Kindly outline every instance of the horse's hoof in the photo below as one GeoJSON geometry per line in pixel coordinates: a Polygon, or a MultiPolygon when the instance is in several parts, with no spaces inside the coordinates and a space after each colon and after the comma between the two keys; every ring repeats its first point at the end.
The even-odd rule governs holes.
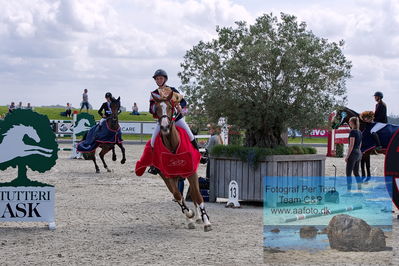
{"type": "Polygon", "coordinates": [[[208,232],[212,230],[212,229],[211,225],[205,225],[204,228],[204,232],[208,232]]]}
{"type": "Polygon", "coordinates": [[[111,160],[116,161],[117,160],[116,156],[111,158],[113,159],[111,160]]]}
{"type": "Polygon", "coordinates": [[[121,162],[121,164],[124,164],[126,161],[126,159],[122,159],[121,162]]]}
{"type": "Polygon", "coordinates": [[[192,210],[188,210],[190,211],[186,212],[186,217],[190,219],[194,217],[195,215],[195,214],[192,210]]]}
{"type": "Polygon", "coordinates": [[[197,218],[195,222],[198,224],[201,224],[202,222],[202,221],[199,217],[198,220],[197,218]]]}
{"type": "Polygon", "coordinates": [[[188,225],[188,229],[195,229],[196,225],[195,227],[195,223],[191,222],[189,222],[188,225]]]}
{"type": "Polygon", "coordinates": [[[100,170],[96,170],[96,173],[100,173],[100,170]]]}
{"type": "Polygon", "coordinates": [[[108,169],[107,168],[107,172],[112,172],[112,170],[108,169]]]}

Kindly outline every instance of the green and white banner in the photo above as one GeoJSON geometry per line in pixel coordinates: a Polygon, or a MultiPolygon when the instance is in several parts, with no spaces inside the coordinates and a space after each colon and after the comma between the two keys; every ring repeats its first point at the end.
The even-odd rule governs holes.
{"type": "Polygon", "coordinates": [[[55,228],[55,218],[54,214],[55,202],[55,189],[52,185],[36,181],[30,180],[27,175],[28,168],[43,173],[49,170],[55,165],[58,158],[58,145],[50,125],[48,117],[29,110],[18,109],[7,115],[4,120],[0,121],[0,170],[5,170],[10,167],[18,169],[17,177],[10,182],[0,183],[0,222],[7,221],[40,221],[49,222],[50,230],[55,228]]]}

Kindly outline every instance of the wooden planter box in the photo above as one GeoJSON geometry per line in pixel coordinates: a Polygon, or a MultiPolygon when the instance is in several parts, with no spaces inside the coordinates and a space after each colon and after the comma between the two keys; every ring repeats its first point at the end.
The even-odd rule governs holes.
{"type": "MultiPolygon", "coordinates": [[[[234,180],[238,183],[239,189],[239,200],[248,201],[263,201],[264,192],[263,194],[264,182],[263,177],[267,176],[271,177],[267,182],[273,184],[281,186],[292,186],[299,185],[300,182],[306,182],[296,177],[303,176],[316,177],[310,180],[308,185],[317,186],[319,185],[324,186],[324,178],[316,178],[323,177],[325,173],[325,163],[326,155],[312,154],[310,155],[277,155],[265,157],[265,160],[261,161],[255,169],[247,163],[237,158],[217,157],[210,157],[210,201],[215,202],[218,197],[223,198],[228,198],[228,188],[230,181],[234,180]],[[278,177],[281,176],[281,179],[272,177],[278,177]]],[[[272,201],[270,205],[276,205],[272,201]]],[[[302,183],[300,185],[306,184],[302,183]]]]}

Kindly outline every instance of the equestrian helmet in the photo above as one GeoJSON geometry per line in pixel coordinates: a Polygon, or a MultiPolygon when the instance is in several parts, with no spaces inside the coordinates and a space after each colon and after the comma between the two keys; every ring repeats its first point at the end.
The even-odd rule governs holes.
{"type": "Polygon", "coordinates": [[[168,78],[168,76],[165,70],[161,69],[157,69],[159,70],[156,70],[153,76],[154,80],[157,76],[162,76],[166,78],[167,80],[168,78]]]}
{"type": "Polygon", "coordinates": [[[378,91],[376,92],[375,92],[374,96],[377,96],[381,98],[382,100],[383,96],[383,93],[379,91],[378,91]]]}
{"type": "Polygon", "coordinates": [[[109,92],[108,91],[105,95],[105,98],[112,98],[112,94],[109,92]]]}

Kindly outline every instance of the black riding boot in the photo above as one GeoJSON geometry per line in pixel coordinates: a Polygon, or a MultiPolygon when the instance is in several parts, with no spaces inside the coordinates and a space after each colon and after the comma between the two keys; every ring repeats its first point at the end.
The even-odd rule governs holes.
{"type": "Polygon", "coordinates": [[[373,140],[375,141],[376,146],[376,150],[378,151],[382,149],[381,143],[378,135],[375,131],[374,133],[372,133],[373,140]]]}
{"type": "Polygon", "coordinates": [[[191,142],[195,149],[199,151],[199,147],[197,142],[195,138],[193,138],[195,139],[191,141],[191,142]]]}

